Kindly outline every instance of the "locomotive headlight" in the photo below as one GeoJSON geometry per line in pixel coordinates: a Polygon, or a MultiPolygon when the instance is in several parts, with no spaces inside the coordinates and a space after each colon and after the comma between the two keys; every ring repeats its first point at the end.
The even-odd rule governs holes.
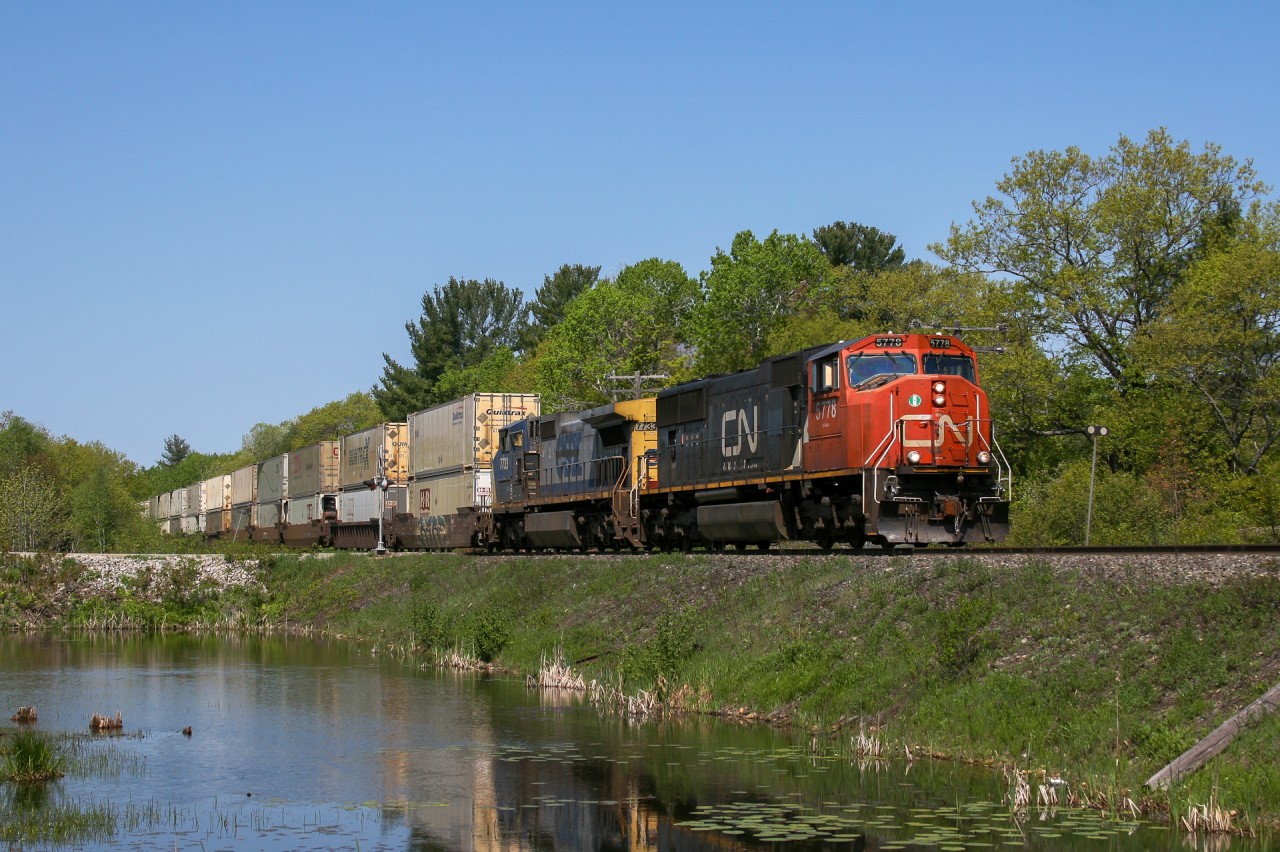
{"type": "Polygon", "coordinates": [[[935,381],[932,386],[932,389],[935,394],[942,394],[945,390],[945,383],[942,381],[935,381]]]}
{"type": "Polygon", "coordinates": [[[991,453],[986,451],[980,451],[977,455],[977,459],[980,464],[985,466],[991,464],[992,458],[991,453]]]}
{"type": "Polygon", "coordinates": [[[921,455],[918,451],[912,450],[907,453],[907,459],[909,463],[914,465],[919,463],[921,459],[921,455]]]}

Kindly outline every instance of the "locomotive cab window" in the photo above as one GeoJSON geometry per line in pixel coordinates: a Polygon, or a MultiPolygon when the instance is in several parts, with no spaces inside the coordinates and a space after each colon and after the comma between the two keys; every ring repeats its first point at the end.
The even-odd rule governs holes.
{"type": "Polygon", "coordinates": [[[926,353],[924,357],[924,373],[929,374],[958,376],[976,384],[976,374],[973,359],[968,355],[926,353]]]}
{"type": "Polygon", "coordinates": [[[917,364],[914,354],[902,352],[869,352],[850,355],[847,361],[848,380],[850,388],[879,377],[891,378],[898,375],[908,375],[917,373],[917,364]]]}
{"type": "Polygon", "coordinates": [[[811,390],[815,393],[821,393],[833,391],[839,389],[839,359],[838,355],[814,362],[811,367],[811,390]]]}

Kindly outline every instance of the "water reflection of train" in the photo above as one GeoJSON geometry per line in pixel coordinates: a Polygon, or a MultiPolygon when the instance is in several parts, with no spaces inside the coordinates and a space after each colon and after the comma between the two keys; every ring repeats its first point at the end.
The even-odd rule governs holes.
{"type": "Polygon", "coordinates": [[[536,395],[477,394],[334,442],[325,442],[150,500],[150,516],[169,531],[281,541],[285,544],[372,548],[381,540],[391,549],[430,549],[475,546],[499,550],[766,547],[777,541],[802,540],[822,545],[961,544],[1001,540],[1007,533],[1011,473],[997,444],[973,349],[953,335],[912,333],[872,336],[767,359],[752,370],[679,384],[647,399],[618,402],[584,411],[541,414],[536,395]]]}

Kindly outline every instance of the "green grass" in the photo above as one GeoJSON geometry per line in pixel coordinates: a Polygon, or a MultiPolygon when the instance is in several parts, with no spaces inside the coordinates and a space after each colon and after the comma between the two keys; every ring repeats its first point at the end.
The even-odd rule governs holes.
{"type": "Polygon", "coordinates": [[[67,761],[63,749],[48,736],[34,731],[18,731],[4,744],[3,761],[0,765],[0,775],[4,780],[20,785],[28,785],[50,781],[63,776],[67,761]]]}

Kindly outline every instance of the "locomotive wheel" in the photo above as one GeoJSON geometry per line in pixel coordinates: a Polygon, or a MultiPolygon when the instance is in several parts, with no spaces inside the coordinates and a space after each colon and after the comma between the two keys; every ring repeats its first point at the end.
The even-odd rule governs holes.
{"type": "Polygon", "coordinates": [[[836,540],[835,532],[828,526],[816,531],[815,536],[815,541],[820,548],[824,550],[830,550],[834,548],[836,540]]]}

